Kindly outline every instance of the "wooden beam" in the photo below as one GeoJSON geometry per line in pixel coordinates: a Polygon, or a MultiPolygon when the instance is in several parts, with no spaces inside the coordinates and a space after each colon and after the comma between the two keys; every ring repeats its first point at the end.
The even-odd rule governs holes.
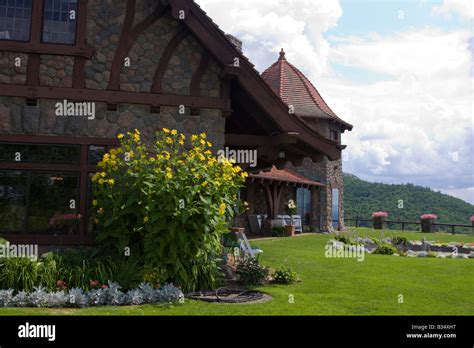
{"type": "Polygon", "coordinates": [[[0,84],[0,95],[5,96],[22,97],[32,99],[43,99],[89,101],[121,104],[125,103],[132,104],[159,105],[168,106],[177,106],[184,105],[190,108],[204,108],[226,110],[231,109],[231,101],[214,97],[197,97],[178,95],[171,95],[147,93],[139,93],[119,91],[95,90],[91,89],[69,88],[38,86],[0,84]]]}
{"type": "Polygon", "coordinates": [[[149,16],[133,27],[135,15],[136,0],[127,0],[125,17],[120,36],[118,46],[113,59],[108,87],[109,90],[120,90],[120,74],[124,60],[141,34],[162,17],[166,12],[167,7],[163,7],[157,2],[155,9],[149,16]]]}
{"type": "Polygon", "coordinates": [[[162,93],[162,82],[168,66],[173,54],[176,50],[179,45],[190,33],[185,27],[181,27],[168,44],[165,51],[161,57],[153,80],[153,84],[151,89],[151,93],[162,93]]]}
{"type": "Polygon", "coordinates": [[[79,46],[72,46],[55,44],[39,43],[34,43],[30,42],[26,43],[22,42],[13,42],[2,40],[0,40],[0,51],[27,53],[44,54],[66,56],[80,56],[89,59],[92,57],[95,51],[92,47],[79,46]]]}

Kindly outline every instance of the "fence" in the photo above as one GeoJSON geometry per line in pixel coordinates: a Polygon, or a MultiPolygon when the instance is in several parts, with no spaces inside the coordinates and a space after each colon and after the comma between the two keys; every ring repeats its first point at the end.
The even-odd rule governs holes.
{"type": "MultiPolygon", "coordinates": [[[[445,223],[441,223],[435,222],[434,225],[438,227],[438,226],[443,227],[447,227],[447,229],[443,228],[443,230],[451,230],[451,234],[456,234],[456,228],[462,228],[465,233],[474,233],[474,226],[471,224],[461,224],[445,223]]],[[[401,230],[404,231],[407,225],[413,225],[420,226],[420,228],[416,227],[419,232],[421,229],[421,221],[408,221],[392,220],[388,220],[384,222],[386,222],[389,229],[390,228],[395,225],[401,225],[401,230]]],[[[351,218],[346,218],[344,222],[354,222],[354,227],[373,227],[373,219],[351,218]]]]}

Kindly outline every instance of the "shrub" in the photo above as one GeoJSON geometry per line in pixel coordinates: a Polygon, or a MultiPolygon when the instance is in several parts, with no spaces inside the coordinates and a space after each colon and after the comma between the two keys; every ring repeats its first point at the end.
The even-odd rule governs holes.
{"type": "Polygon", "coordinates": [[[19,291],[31,291],[43,287],[49,291],[73,288],[90,289],[90,280],[96,280],[100,283],[106,283],[109,278],[124,285],[124,289],[128,289],[138,286],[143,280],[143,266],[140,258],[131,256],[101,257],[94,257],[94,251],[69,250],[61,252],[51,252],[44,255],[38,262],[27,258],[0,258],[0,289],[13,289],[19,291]]]}
{"type": "Polygon", "coordinates": [[[276,283],[285,284],[291,284],[297,281],[297,274],[287,266],[283,266],[283,267],[275,271],[273,275],[274,280],[276,283]]]}
{"type": "Polygon", "coordinates": [[[351,244],[351,240],[350,239],[347,235],[343,234],[336,234],[334,237],[334,239],[345,244],[351,244]]]}
{"type": "Polygon", "coordinates": [[[406,246],[408,243],[408,239],[404,236],[394,236],[392,239],[392,244],[395,245],[401,245],[406,246]]]}
{"type": "Polygon", "coordinates": [[[246,285],[259,285],[263,283],[267,278],[269,273],[268,269],[262,266],[257,259],[253,258],[247,258],[242,261],[238,263],[236,272],[239,276],[241,282],[246,285]]]}
{"type": "Polygon", "coordinates": [[[144,256],[144,261],[147,267],[157,267],[160,271],[160,280],[180,285],[187,291],[212,288],[216,285],[221,274],[219,270],[220,243],[222,235],[227,232],[227,221],[230,221],[234,212],[232,208],[238,200],[237,194],[247,175],[237,166],[224,159],[217,160],[210,150],[212,144],[207,141],[205,134],[193,135],[190,140],[191,149],[185,147],[186,137],[174,130],[164,129],[156,134],[156,140],[150,148],[141,140],[139,131],[125,135],[119,135],[121,146],[106,154],[98,166],[102,171],[93,176],[95,198],[93,202],[99,227],[98,239],[102,250],[120,255],[126,246],[144,256]]]}
{"type": "Polygon", "coordinates": [[[381,244],[374,250],[373,254],[392,255],[396,253],[397,253],[397,249],[393,246],[388,244],[381,244]]]}
{"type": "Polygon", "coordinates": [[[281,226],[276,226],[272,228],[272,236],[275,237],[287,237],[287,234],[285,230],[285,227],[281,226]]]}

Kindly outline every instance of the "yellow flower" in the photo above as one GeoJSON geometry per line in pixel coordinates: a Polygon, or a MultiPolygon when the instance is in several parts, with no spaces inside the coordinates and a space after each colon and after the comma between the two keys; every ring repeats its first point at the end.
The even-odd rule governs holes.
{"type": "Polygon", "coordinates": [[[184,134],[180,134],[181,139],[183,140],[187,139],[186,138],[184,134]]]}
{"type": "Polygon", "coordinates": [[[100,179],[99,182],[100,185],[103,185],[105,181],[103,180],[105,179],[100,179]]]}
{"type": "Polygon", "coordinates": [[[139,135],[140,133],[141,132],[137,129],[135,129],[135,133],[139,135]]]}
{"type": "Polygon", "coordinates": [[[149,221],[149,217],[147,216],[145,216],[143,220],[145,224],[146,223],[149,221]]]}
{"type": "Polygon", "coordinates": [[[205,161],[206,159],[204,155],[200,154],[199,157],[199,158],[201,161],[205,161]]]}
{"type": "Polygon", "coordinates": [[[177,129],[176,131],[175,129],[171,131],[172,136],[173,135],[177,135],[177,129]]]}
{"type": "Polygon", "coordinates": [[[166,128],[163,128],[163,132],[168,133],[166,134],[170,133],[170,130],[166,128]]]}
{"type": "Polygon", "coordinates": [[[174,177],[173,176],[172,174],[168,172],[167,174],[166,172],[166,178],[170,180],[174,177]]]}
{"type": "Polygon", "coordinates": [[[140,136],[137,134],[135,134],[134,137],[134,141],[136,142],[140,141],[140,136]]]}
{"type": "Polygon", "coordinates": [[[184,140],[179,140],[179,144],[182,145],[184,145],[184,140]]]}
{"type": "Polygon", "coordinates": [[[242,179],[245,179],[250,175],[246,172],[242,172],[241,175],[242,179]]]}
{"type": "Polygon", "coordinates": [[[212,155],[212,152],[208,150],[203,154],[208,155],[212,155]]]}
{"type": "Polygon", "coordinates": [[[115,184],[115,180],[114,179],[110,179],[109,181],[108,179],[108,182],[110,185],[114,185],[115,184]]]}
{"type": "Polygon", "coordinates": [[[166,160],[170,160],[170,153],[166,151],[164,151],[163,154],[164,156],[162,157],[166,160]]]}
{"type": "Polygon", "coordinates": [[[118,137],[118,139],[123,139],[124,138],[124,134],[119,134],[118,137]]]}
{"type": "Polygon", "coordinates": [[[203,187],[207,187],[208,186],[208,182],[206,181],[205,180],[202,184],[203,187]]]}
{"type": "Polygon", "coordinates": [[[206,137],[207,137],[205,133],[201,133],[200,136],[202,139],[206,139],[206,137]]]}
{"type": "Polygon", "coordinates": [[[219,213],[220,215],[224,215],[227,207],[225,203],[221,203],[220,207],[219,208],[219,213]]]}
{"type": "Polygon", "coordinates": [[[233,169],[234,172],[236,173],[240,173],[242,170],[240,166],[235,166],[233,169]]]}
{"type": "Polygon", "coordinates": [[[208,141],[207,144],[208,147],[212,147],[212,143],[208,141]]]}
{"type": "Polygon", "coordinates": [[[174,141],[170,138],[166,138],[166,140],[165,140],[167,144],[172,144],[173,142],[174,141]]]}
{"type": "Polygon", "coordinates": [[[198,137],[196,135],[192,135],[191,139],[192,141],[196,141],[198,137]]]}
{"type": "Polygon", "coordinates": [[[97,200],[93,200],[92,204],[94,205],[92,206],[97,206],[98,202],[97,200]]]}
{"type": "Polygon", "coordinates": [[[202,145],[206,145],[206,141],[203,139],[202,138],[200,142],[202,145]]]}

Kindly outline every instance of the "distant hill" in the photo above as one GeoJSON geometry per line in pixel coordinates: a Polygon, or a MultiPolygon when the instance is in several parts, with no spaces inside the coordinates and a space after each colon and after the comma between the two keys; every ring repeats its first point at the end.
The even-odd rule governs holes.
{"type": "MultiPolygon", "coordinates": [[[[356,176],[352,174],[344,174],[344,206],[346,218],[356,218],[371,219],[371,213],[377,211],[385,211],[389,213],[389,220],[418,221],[420,216],[425,213],[435,213],[438,217],[438,222],[461,224],[470,224],[469,218],[474,214],[474,205],[468,203],[460,199],[435,191],[431,189],[410,184],[395,185],[378,183],[371,183],[360,179],[356,176]],[[403,201],[403,208],[399,208],[400,199],[403,201]]],[[[413,229],[412,225],[409,229],[413,229]]]]}

